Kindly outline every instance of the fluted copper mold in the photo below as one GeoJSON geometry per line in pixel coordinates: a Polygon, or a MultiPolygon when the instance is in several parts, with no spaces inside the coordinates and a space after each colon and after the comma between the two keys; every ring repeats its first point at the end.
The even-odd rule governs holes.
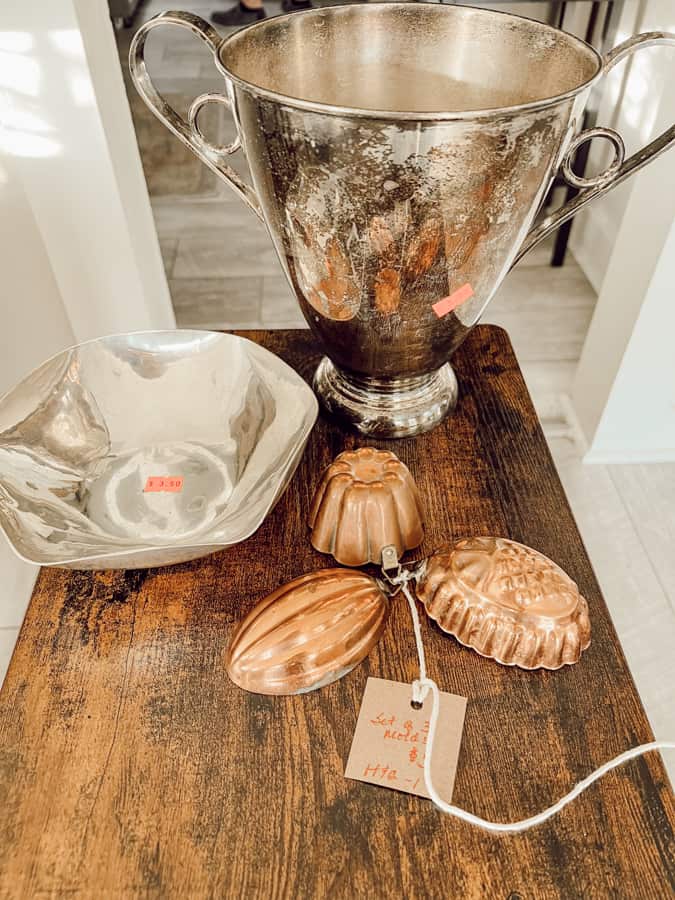
{"type": "Polygon", "coordinates": [[[478,537],[461,540],[437,552],[429,559],[417,585],[417,595],[431,618],[463,644],[500,663],[528,669],[542,668],[555,669],[577,662],[590,643],[590,624],[587,604],[572,579],[550,559],[527,546],[502,538],[478,537]]]}
{"type": "Polygon", "coordinates": [[[341,453],[326,470],[314,498],[310,512],[311,544],[320,552],[330,554],[340,563],[351,567],[372,563],[380,564],[382,549],[393,544],[399,556],[420,544],[423,538],[423,512],[417,488],[408,469],[394,453],[367,447],[341,453]]]}
{"type": "Polygon", "coordinates": [[[364,659],[380,637],[388,615],[388,600],[379,582],[363,573],[336,568],[313,572],[283,585],[260,601],[238,627],[229,647],[226,663],[227,672],[232,681],[245,690],[262,694],[278,695],[303,693],[317,689],[341,678],[364,659]]]}

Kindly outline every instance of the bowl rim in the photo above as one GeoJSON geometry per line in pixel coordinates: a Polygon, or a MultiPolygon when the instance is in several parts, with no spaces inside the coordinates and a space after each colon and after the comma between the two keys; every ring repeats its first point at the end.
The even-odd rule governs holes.
{"type": "MultiPolygon", "coordinates": [[[[44,366],[67,354],[89,345],[122,338],[129,338],[147,335],[173,335],[178,334],[211,335],[251,345],[254,351],[274,360],[275,365],[292,375],[305,399],[305,424],[299,433],[300,437],[296,452],[290,455],[283,468],[279,472],[279,483],[282,483],[289,470],[297,466],[307,441],[319,415],[319,403],[312,389],[298,372],[276,354],[254,341],[229,331],[215,331],[208,329],[147,329],[109,334],[73,344],[53,354],[31,369],[7,391],[0,395],[0,410],[6,400],[27,380],[44,366]]],[[[0,531],[16,556],[25,562],[42,567],[66,567],[77,568],[76,563],[121,559],[125,556],[165,551],[167,552],[212,547],[207,555],[245,541],[256,532],[281,496],[275,492],[254,526],[235,541],[224,544],[198,540],[172,544],[151,544],[118,549],[114,551],[64,558],[57,561],[44,561],[26,555],[17,548],[0,519],[0,531]]],[[[177,562],[145,566],[150,568],[181,564],[177,562]]],[[[144,568],[137,565],[130,568],[144,568]]]]}

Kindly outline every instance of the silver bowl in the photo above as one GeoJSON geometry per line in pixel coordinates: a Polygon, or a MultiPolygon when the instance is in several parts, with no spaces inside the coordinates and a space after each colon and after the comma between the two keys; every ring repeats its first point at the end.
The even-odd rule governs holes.
{"type": "Polygon", "coordinates": [[[173,564],[202,556],[244,540],[258,528],[290,482],[316,418],[319,404],[305,381],[275,355],[244,338],[226,334],[179,330],[134,333],[97,339],[63,351],[40,366],[0,400],[0,524],[16,553],[29,562],[73,568],[131,568],[173,564]]]}

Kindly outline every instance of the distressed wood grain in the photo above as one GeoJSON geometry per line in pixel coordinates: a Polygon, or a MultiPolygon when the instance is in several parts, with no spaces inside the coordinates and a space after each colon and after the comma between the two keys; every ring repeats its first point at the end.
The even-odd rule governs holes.
{"type": "MultiPolygon", "coordinates": [[[[290,488],[260,530],[246,542],[210,557],[173,568],[120,572],[41,571],[0,698],[0,893],[1,897],[286,898],[493,898],[670,897],[675,887],[674,802],[661,759],[654,753],[606,777],[550,823],[519,836],[491,836],[439,813],[426,800],[344,779],[343,772],[367,675],[410,681],[416,674],[416,655],[405,602],[396,598],[385,635],[366,661],[341,681],[313,694],[283,699],[246,694],[228,681],[222,662],[233,627],[261,596],[294,577],[332,563],[310,547],[306,519],[313,491],[323,469],[340,450],[367,442],[321,418],[290,488]]],[[[594,640],[578,665],[555,672],[528,672],[502,667],[459,645],[426,620],[423,624],[429,670],[442,688],[470,699],[453,801],[481,815],[500,820],[524,817],[547,805],[608,758],[652,735],[505,332],[480,326],[454,357],[462,393],[455,416],[429,435],[390,444],[414,473],[426,502],[429,525],[418,558],[449,538],[467,534],[498,534],[526,543],[550,556],[571,574],[589,601],[594,640]]],[[[310,377],[318,359],[309,331],[247,333],[310,377]]]]}

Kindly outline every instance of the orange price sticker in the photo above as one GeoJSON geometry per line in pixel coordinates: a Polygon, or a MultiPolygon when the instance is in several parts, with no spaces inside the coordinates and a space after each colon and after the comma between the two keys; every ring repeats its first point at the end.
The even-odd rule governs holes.
{"type": "Polygon", "coordinates": [[[143,492],[171,492],[173,493],[182,491],[184,480],[182,476],[151,476],[147,478],[143,492]]]}
{"type": "Polygon", "coordinates": [[[451,294],[443,298],[431,306],[438,318],[441,318],[459,306],[474,295],[473,289],[469,283],[466,283],[451,294]]]}

